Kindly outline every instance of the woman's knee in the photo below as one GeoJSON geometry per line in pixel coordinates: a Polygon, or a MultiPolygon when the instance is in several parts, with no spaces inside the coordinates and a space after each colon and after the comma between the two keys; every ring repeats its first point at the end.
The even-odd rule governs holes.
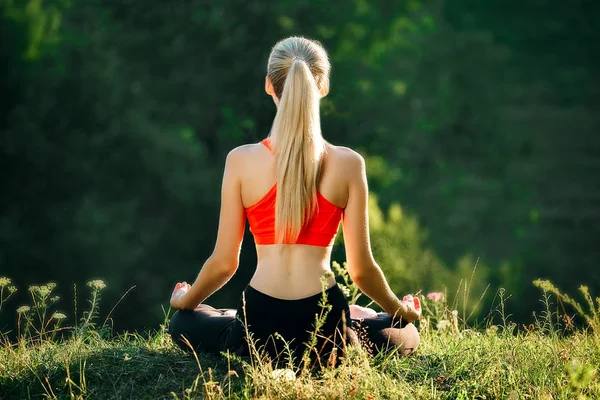
{"type": "Polygon", "coordinates": [[[190,323],[193,316],[191,311],[187,310],[177,310],[170,319],[168,332],[174,340],[179,339],[188,331],[188,327],[190,323]]]}
{"type": "Polygon", "coordinates": [[[414,324],[410,323],[400,328],[390,327],[382,329],[377,332],[372,332],[370,338],[372,343],[377,351],[385,351],[396,350],[400,355],[405,356],[412,354],[418,348],[420,341],[420,336],[418,331],[414,324]]]}
{"type": "Polygon", "coordinates": [[[420,343],[420,335],[417,329],[414,324],[410,323],[401,329],[402,333],[402,340],[403,342],[400,351],[403,356],[411,354],[415,352],[418,347],[420,343]]]}

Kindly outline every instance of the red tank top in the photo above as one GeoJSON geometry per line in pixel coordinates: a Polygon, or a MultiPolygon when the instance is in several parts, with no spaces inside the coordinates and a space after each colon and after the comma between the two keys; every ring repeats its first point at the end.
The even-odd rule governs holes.
{"type": "MultiPolygon", "coordinates": [[[[297,239],[294,243],[285,243],[288,244],[304,244],[318,246],[330,246],[333,242],[339,226],[344,210],[330,202],[317,191],[317,208],[315,213],[302,229],[297,239]]],[[[277,189],[275,184],[264,197],[255,204],[245,209],[250,227],[255,239],[255,243],[259,245],[266,245],[275,244],[275,206],[277,189]]],[[[270,139],[268,138],[260,142],[264,145],[271,151],[270,139]]]]}

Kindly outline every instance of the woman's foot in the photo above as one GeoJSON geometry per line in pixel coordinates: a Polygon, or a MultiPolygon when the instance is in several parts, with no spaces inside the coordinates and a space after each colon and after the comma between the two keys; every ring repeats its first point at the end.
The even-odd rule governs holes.
{"type": "Polygon", "coordinates": [[[351,319],[377,318],[377,312],[374,310],[369,308],[356,305],[350,305],[350,315],[351,319]]]}

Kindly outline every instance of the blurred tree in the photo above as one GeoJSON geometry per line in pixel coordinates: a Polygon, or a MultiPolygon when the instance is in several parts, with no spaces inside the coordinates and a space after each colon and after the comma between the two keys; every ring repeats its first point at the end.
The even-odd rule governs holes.
{"type": "MultiPolygon", "coordinates": [[[[322,101],[323,132],[330,141],[356,148],[366,155],[372,195],[370,208],[375,253],[397,291],[440,290],[440,285],[457,286],[480,257],[477,293],[489,281],[495,286],[503,284],[523,302],[516,316],[525,320],[538,299],[528,289],[532,278],[540,276],[574,284],[584,278],[592,289],[600,285],[597,277],[582,278],[568,271],[566,264],[589,269],[600,259],[595,241],[598,214],[598,136],[590,134],[599,128],[597,59],[583,57],[598,41],[591,14],[581,15],[581,7],[543,8],[538,1],[512,2],[500,12],[497,5],[464,1],[447,6],[444,2],[411,0],[370,2],[362,0],[332,4],[307,0],[275,3],[226,0],[219,2],[151,2],[144,6],[126,1],[1,0],[0,57],[5,72],[0,78],[3,97],[11,103],[2,116],[0,150],[0,270],[21,285],[58,280],[68,310],[70,286],[96,276],[107,280],[106,308],[110,308],[131,285],[138,285],[113,316],[120,328],[154,326],[160,321],[173,281],[193,279],[215,243],[223,158],[232,147],[266,137],[276,109],[263,89],[268,51],[277,40],[293,34],[317,38],[329,50],[333,65],[331,94],[322,101]],[[557,39],[573,32],[572,48],[557,39]]],[[[234,306],[253,269],[255,256],[249,234],[243,247],[241,268],[227,288],[210,300],[219,306],[234,306]]],[[[343,248],[336,246],[333,259],[344,261],[343,248]]]]}

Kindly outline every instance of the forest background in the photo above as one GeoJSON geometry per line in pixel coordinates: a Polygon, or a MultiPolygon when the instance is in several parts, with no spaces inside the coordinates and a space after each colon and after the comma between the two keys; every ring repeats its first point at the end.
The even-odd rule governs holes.
{"type": "MultiPolygon", "coordinates": [[[[162,322],[174,282],[193,280],[214,246],[219,211],[221,178],[226,154],[235,146],[258,141],[267,136],[276,108],[263,90],[268,51],[279,38],[299,34],[322,41],[332,60],[331,92],[321,103],[323,133],[328,141],[358,149],[366,158],[372,196],[370,203],[371,231],[375,255],[397,294],[446,290],[450,298],[469,279],[469,302],[474,305],[483,293],[478,318],[487,316],[500,286],[511,296],[505,306],[518,322],[528,323],[538,307],[539,292],[531,284],[535,278],[548,278],[568,294],[585,283],[596,296],[600,291],[600,134],[600,3],[589,1],[562,2],[533,0],[493,2],[470,0],[295,1],[183,0],[135,2],[127,0],[0,0],[0,91],[4,104],[0,119],[0,276],[9,276],[20,289],[17,301],[27,302],[27,285],[55,281],[62,296],[59,306],[71,312],[88,279],[101,278],[109,284],[103,299],[103,316],[132,288],[111,315],[116,330],[153,328],[162,322]]],[[[252,276],[256,260],[252,236],[246,232],[238,274],[208,302],[218,307],[236,307],[240,292],[252,276]]],[[[341,236],[336,242],[332,259],[342,263],[345,258],[341,236]]],[[[0,322],[0,332],[10,328],[17,316],[7,312],[0,322]]]]}

